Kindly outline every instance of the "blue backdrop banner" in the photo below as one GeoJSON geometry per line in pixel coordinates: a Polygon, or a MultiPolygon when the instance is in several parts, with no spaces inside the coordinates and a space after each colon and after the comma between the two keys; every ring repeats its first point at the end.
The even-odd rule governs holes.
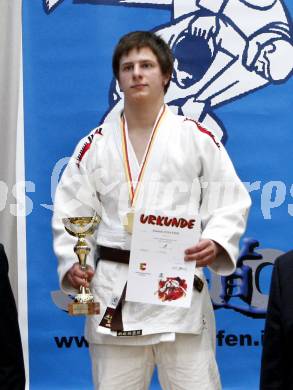
{"type": "MultiPolygon", "coordinates": [[[[64,310],[57,279],[57,264],[52,247],[51,223],[53,199],[57,182],[77,142],[106,117],[121,109],[123,97],[112,74],[111,63],[112,52],[120,36],[132,30],[152,30],[161,35],[171,46],[175,59],[175,67],[166,101],[174,111],[199,120],[222,139],[242,180],[250,192],[253,202],[247,230],[242,242],[236,272],[228,277],[221,277],[207,272],[211,296],[215,307],[217,326],[217,355],[224,389],[258,389],[262,339],[272,265],[278,255],[292,248],[293,215],[292,126],[292,74],[293,62],[292,23],[293,5],[291,1],[271,0],[49,0],[40,1],[23,0],[24,98],[26,174],[27,188],[27,237],[30,389],[91,389],[92,385],[88,345],[83,336],[83,318],[70,318],[64,310]]],[[[160,388],[155,374],[151,390],[160,388]]]]}

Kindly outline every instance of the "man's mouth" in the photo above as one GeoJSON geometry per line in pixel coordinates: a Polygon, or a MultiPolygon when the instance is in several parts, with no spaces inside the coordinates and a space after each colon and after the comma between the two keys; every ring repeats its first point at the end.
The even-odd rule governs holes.
{"type": "Polygon", "coordinates": [[[136,84],[131,86],[131,88],[135,89],[138,88],[136,89],[142,88],[146,86],[146,84],[143,84],[139,83],[141,84],[136,84]]]}

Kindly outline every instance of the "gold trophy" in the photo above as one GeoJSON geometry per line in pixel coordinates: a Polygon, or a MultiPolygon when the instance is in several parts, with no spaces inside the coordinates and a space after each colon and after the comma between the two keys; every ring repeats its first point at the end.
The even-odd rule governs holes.
{"type": "MultiPolygon", "coordinates": [[[[84,238],[93,234],[100,220],[99,216],[95,215],[91,217],[75,217],[63,218],[62,220],[66,231],[71,235],[79,239],[74,247],[74,251],[78,257],[80,268],[85,272],[87,268],[86,263],[87,256],[91,250],[84,238]]],[[[98,302],[94,302],[94,298],[89,288],[82,286],[80,286],[79,294],[75,295],[74,302],[68,305],[68,310],[70,315],[88,315],[99,314],[100,310],[100,305],[98,302]]]]}

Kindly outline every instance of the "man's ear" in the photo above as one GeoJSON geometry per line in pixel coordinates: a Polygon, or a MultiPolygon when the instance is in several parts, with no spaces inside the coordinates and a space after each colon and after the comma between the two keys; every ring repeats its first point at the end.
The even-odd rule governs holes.
{"type": "Polygon", "coordinates": [[[166,86],[171,80],[171,76],[173,75],[169,75],[165,77],[163,81],[163,86],[166,87],[166,86]]]}
{"type": "Polygon", "coordinates": [[[166,85],[170,82],[172,77],[172,73],[170,74],[169,74],[165,77],[164,84],[165,85],[166,85]]]}

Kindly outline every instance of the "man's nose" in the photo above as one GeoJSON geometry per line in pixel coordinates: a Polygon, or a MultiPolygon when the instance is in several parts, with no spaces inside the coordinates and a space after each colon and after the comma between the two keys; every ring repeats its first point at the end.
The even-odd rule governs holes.
{"type": "Polygon", "coordinates": [[[136,77],[141,77],[142,74],[140,64],[135,64],[133,68],[133,77],[138,78],[136,77]]]}

